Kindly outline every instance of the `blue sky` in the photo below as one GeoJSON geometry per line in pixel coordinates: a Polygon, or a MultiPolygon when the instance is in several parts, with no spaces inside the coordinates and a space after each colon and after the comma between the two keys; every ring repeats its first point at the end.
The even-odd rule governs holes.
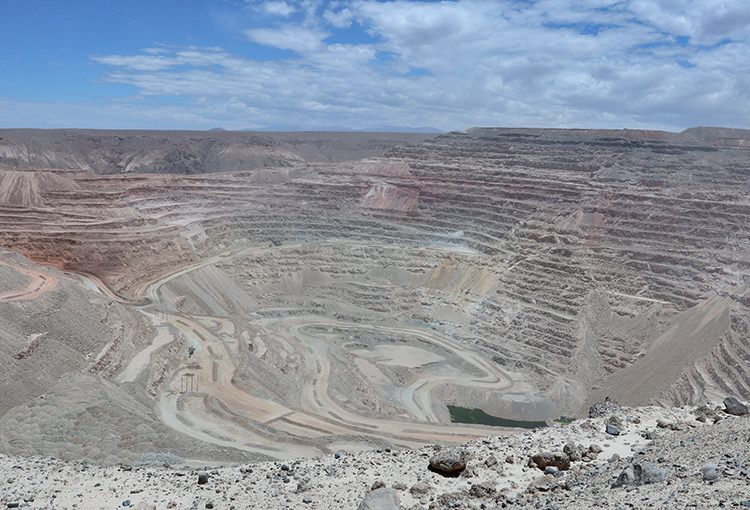
{"type": "Polygon", "coordinates": [[[226,128],[379,129],[390,126],[411,128],[429,126],[444,130],[463,129],[472,126],[620,127],[680,130],[690,126],[709,125],[750,128],[750,3],[745,0],[471,0],[439,1],[315,0],[0,0],[0,127],[192,129],[226,128]]]}

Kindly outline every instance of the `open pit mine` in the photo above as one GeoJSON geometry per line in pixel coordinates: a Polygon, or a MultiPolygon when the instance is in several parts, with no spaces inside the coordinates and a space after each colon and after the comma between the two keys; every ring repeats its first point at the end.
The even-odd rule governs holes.
{"type": "Polygon", "coordinates": [[[176,132],[0,129],[0,453],[41,455],[111,464],[151,459],[230,463],[317,456],[332,452],[459,443],[477,437],[520,430],[453,421],[448,406],[527,423],[586,415],[591,404],[609,397],[626,406],[698,404],[730,395],[750,399],[750,131],[697,127],[678,133],[656,131],[476,128],[443,134],[176,132]]]}

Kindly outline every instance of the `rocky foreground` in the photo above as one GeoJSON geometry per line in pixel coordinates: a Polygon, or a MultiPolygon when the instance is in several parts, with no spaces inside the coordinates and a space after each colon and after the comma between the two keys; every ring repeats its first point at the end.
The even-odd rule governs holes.
{"type": "Polygon", "coordinates": [[[188,467],[189,462],[168,453],[145,456],[134,465],[104,466],[31,457],[0,456],[0,503],[8,507],[100,509],[120,507],[194,509],[213,508],[239,509],[252,508],[360,509],[527,508],[553,509],[616,508],[687,508],[750,507],[750,414],[743,403],[729,398],[721,405],[673,408],[622,408],[608,401],[592,407],[589,418],[508,437],[480,437],[453,450],[436,446],[415,450],[383,450],[335,454],[313,459],[201,468],[188,467]]]}

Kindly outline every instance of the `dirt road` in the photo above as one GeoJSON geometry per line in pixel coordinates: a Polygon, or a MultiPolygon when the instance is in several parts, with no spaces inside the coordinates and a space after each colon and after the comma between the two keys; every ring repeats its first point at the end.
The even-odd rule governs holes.
{"type": "Polygon", "coordinates": [[[46,292],[52,290],[58,283],[58,279],[50,274],[44,273],[19,266],[0,259],[0,264],[18,272],[30,278],[29,284],[24,289],[17,289],[0,292],[0,301],[5,301],[26,300],[35,298],[46,292]]]}
{"type": "MultiPolygon", "coordinates": [[[[242,253],[235,251],[166,275],[139,288],[134,302],[143,303],[136,307],[158,331],[151,345],[136,356],[117,378],[118,382],[131,381],[148,368],[151,354],[175,341],[185,342],[195,353],[182,359],[158,392],[157,405],[162,420],[174,429],[203,441],[253,452],[279,459],[318,455],[334,450],[360,450],[372,443],[372,438],[384,439],[398,446],[416,447],[438,441],[459,442],[487,434],[488,429],[480,426],[440,423],[434,393],[439,385],[454,385],[491,391],[508,390],[514,385],[511,377],[479,354],[427,331],[349,322],[313,315],[258,319],[253,324],[264,332],[265,344],[256,354],[274,350],[301,360],[301,381],[298,398],[299,408],[258,396],[262,391],[251,391],[236,384],[234,380],[240,361],[238,332],[229,318],[187,315],[183,313],[156,311],[167,309],[176,310],[173,303],[162,302],[159,290],[167,282],[196,269],[242,253]],[[398,335],[413,339],[413,352],[421,352],[428,359],[450,358],[461,362],[431,363],[429,369],[419,370],[406,387],[383,384],[381,388],[410,418],[364,416],[347,409],[330,396],[329,387],[331,380],[330,335],[315,333],[322,328],[340,328],[365,331],[383,336],[398,335]],[[314,440],[327,435],[325,443],[314,440]]],[[[384,345],[375,353],[363,352],[362,365],[369,366],[374,377],[384,379],[372,357],[385,357],[385,363],[416,363],[397,359],[402,353],[398,347],[384,345]]]]}

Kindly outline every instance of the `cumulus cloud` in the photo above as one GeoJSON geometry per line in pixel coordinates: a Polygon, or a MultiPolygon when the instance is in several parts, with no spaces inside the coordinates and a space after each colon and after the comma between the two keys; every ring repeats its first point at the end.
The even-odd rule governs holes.
{"type": "Polygon", "coordinates": [[[144,50],[142,54],[97,56],[92,59],[107,68],[105,81],[135,85],[141,97],[173,96],[190,104],[202,116],[236,113],[234,127],[250,118],[264,125],[296,123],[311,129],[339,124],[361,129],[385,124],[456,129],[476,125],[507,125],[681,128],[701,124],[720,124],[740,127],[750,112],[748,45],[750,5],[741,0],[541,0],[534,2],[467,0],[434,2],[357,0],[353,2],[314,0],[248,1],[249,7],[276,17],[271,25],[243,30],[250,42],[295,53],[295,58],[264,59],[214,48],[164,48],[144,50]]]}
{"type": "Polygon", "coordinates": [[[263,3],[263,8],[267,13],[272,14],[278,15],[286,17],[296,12],[296,8],[292,5],[286,2],[282,1],[269,1],[263,3]]]}
{"type": "Polygon", "coordinates": [[[737,39],[746,40],[749,34],[750,20],[750,4],[743,0],[689,0],[685,1],[663,0],[634,0],[631,7],[633,13],[641,19],[658,29],[679,36],[689,37],[699,44],[716,44],[726,39],[737,39]]]}
{"type": "Polygon", "coordinates": [[[351,25],[355,14],[348,8],[344,8],[336,11],[329,9],[327,9],[323,12],[322,17],[326,22],[331,24],[334,28],[349,28],[351,25]]]}

